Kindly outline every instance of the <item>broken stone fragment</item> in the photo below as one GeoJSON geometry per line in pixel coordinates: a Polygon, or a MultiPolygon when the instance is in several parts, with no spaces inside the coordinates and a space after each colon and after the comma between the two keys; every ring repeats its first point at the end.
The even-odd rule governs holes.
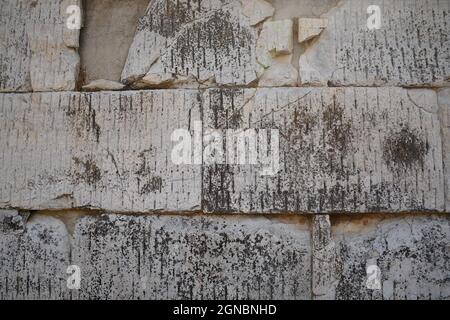
{"type": "Polygon", "coordinates": [[[242,2],[243,4],[242,13],[250,19],[250,26],[254,26],[270,17],[272,17],[275,11],[274,7],[266,1],[262,0],[243,0],[242,2]]]}
{"type": "Polygon", "coordinates": [[[268,21],[264,23],[259,37],[257,42],[256,49],[257,59],[260,64],[266,68],[272,65],[274,58],[281,55],[288,55],[292,53],[293,47],[293,21],[289,19],[276,21],[268,21]]]}
{"type": "Polygon", "coordinates": [[[135,86],[143,87],[147,87],[151,88],[156,86],[167,85],[174,81],[175,77],[170,73],[166,72],[166,71],[162,64],[159,58],[151,67],[148,73],[141,79],[138,82],[135,86]]]}
{"type": "Polygon", "coordinates": [[[171,74],[175,77],[193,77],[202,83],[213,78],[218,85],[249,85],[257,79],[257,73],[258,65],[256,61],[255,46],[257,35],[257,30],[251,26],[248,18],[243,15],[241,2],[237,0],[224,1],[220,0],[200,1],[194,6],[190,1],[155,0],[151,1],[145,15],[141,18],[122,73],[121,82],[129,84],[138,81],[147,76],[146,81],[152,84],[166,83],[168,79],[165,73],[171,74]],[[164,74],[150,72],[152,66],[159,58],[164,74]]]}
{"type": "Polygon", "coordinates": [[[86,85],[82,86],[83,91],[114,91],[121,90],[126,86],[122,84],[122,83],[114,81],[106,80],[102,79],[98,79],[93,81],[86,85]]]}
{"type": "Polygon", "coordinates": [[[317,36],[327,27],[328,23],[328,19],[312,18],[298,18],[298,42],[301,43],[309,40],[317,36]]]}

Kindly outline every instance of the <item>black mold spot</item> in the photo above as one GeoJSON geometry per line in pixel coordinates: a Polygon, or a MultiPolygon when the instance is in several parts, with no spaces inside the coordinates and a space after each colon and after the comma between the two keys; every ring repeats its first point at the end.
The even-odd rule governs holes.
{"type": "Polygon", "coordinates": [[[383,150],[383,155],[386,162],[390,165],[402,166],[408,168],[415,164],[423,165],[424,158],[428,151],[429,147],[416,133],[408,128],[403,128],[401,131],[394,133],[385,139],[383,150]]]}

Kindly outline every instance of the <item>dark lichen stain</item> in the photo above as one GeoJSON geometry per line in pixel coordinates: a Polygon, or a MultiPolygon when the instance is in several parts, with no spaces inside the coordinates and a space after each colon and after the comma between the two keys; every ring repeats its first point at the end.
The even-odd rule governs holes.
{"type": "Polygon", "coordinates": [[[161,177],[155,176],[147,179],[147,180],[139,191],[139,194],[143,195],[144,194],[148,194],[153,192],[157,192],[161,191],[162,185],[163,185],[163,181],[161,177]]]}
{"type": "Polygon", "coordinates": [[[154,155],[154,150],[151,146],[149,149],[143,151],[138,155],[139,161],[137,170],[134,171],[134,174],[137,175],[138,191],[140,195],[148,194],[154,192],[160,192],[163,186],[163,180],[161,177],[153,175],[151,168],[147,164],[146,154],[154,155]]]}
{"type": "Polygon", "coordinates": [[[423,165],[425,155],[429,152],[429,145],[420,138],[416,132],[407,127],[403,127],[400,131],[393,133],[385,139],[383,149],[383,155],[385,160],[389,166],[400,166],[408,168],[416,164],[423,165]]]}
{"type": "Polygon", "coordinates": [[[344,114],[344,108],[335,102],[335,97],[333,97],[334,103],[327,106],[323,112],[322,118],[325,128],[328,132],[327,137],[328,143],[332,149],[341,152],[346,152],[352,139],[352,134],[351,132],[352,126],[350,121],[345,119],[344,114]]]}
{"type": "Polygon", "coordinates": [[[137,30],[140,31],[147,30],[158,34],[164,37],[173,37],[183,26],[183,24],[191,22],[194,18],[194,11],[188,8],[182,1],[176,0],[167,0],[163,1],[156,1],[152,3],[145,15],[140,20],[138,23],[137,30]]]}
{"type": "Polygon", "coordinates": [[[93,159],[89,158],[84,161],[76,157],[72,157],[77,169],[72,177],[77,181],[75,182],[82,181],[90,185],[94,185],[100,181],[102,177],[101,172],[99,168],[93,160],[93,159]]]}
{"type": "Polygon", "coordinates": [[[111,221],[110,217],[107,215],[103,215],[95,221],[96,222],[92,225],[93,229],[93,236],[106,237],[104,236],[110,235],[114,235],[118,232],[118,228],[114,221],[111,221]]]}
{"type": "Polygon", "coordinates": [[[92,106],[92,96],[89,94],[85,94],[80,97],[80,103],[77,107],[75,95],[71,100],[68,108],[66,111],[66,115],[69,119],[71,125],[78,139],[87,139],[91,137],[98,143],[100,138],[101,129],[96,119],[97,117],[96,110],[92,106]]]}
{"type": "Polygon", "coordinates": [[[22,231],[24,228],[24,222],[22,217],[18,216],[5,216],[1,222],[0,225],[0,231],[7,233],[7,232],[11,232],[22,231]]]}
{"type": "Polygon", "coordinates": [[[41,241],[46,245],[52,244],[56,244],[56,240],[54,236],[53,235],[53,231],[51,230],[46,229],[41,231],[37,235],[40,240],[41,241]]]}
{"type": "Polygon", "coordinates": [[[292,123],[288,127],[286,134],[282,134],[284,138],[291,143],[298,143],[305,140],[305,137],[310,134],[312,130],[317,124],[317,120],[315,115],[305,110],[305,108],[296,108],[293,114],[292,123]]]}

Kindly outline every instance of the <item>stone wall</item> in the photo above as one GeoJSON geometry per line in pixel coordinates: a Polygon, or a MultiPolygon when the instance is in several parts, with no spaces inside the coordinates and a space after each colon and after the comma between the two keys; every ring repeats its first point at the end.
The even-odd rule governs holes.
{"type": "Polygon", "coordinates": [[[450,2],[443,0],[362,1],[358,0],[150,0],[129,1],[107,0],[0,0],[0,225],[0,299],[450,299],[450,128],[450,2]],[[81,11],[81,29],[67,27],[78,7],[81,11]],[[379,16],[381,25],[371,25],[379,16]]]}

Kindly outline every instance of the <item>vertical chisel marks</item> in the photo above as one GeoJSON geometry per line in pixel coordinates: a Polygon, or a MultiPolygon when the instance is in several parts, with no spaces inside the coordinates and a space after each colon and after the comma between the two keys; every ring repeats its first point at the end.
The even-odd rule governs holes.
{"type": "Polygon", "coordinates": [[[74,242],[73,263],[79,265],[83,271],[83,285],[79,293],[79,299],[235,299],[310,299],[310,276],[311,268],[310,237],[306,221],[298,220],[293,223],[284,223],[262,218],[228,217],[219,217],[143,216],[103,215],[99,217],[86,217],[79,220],[75,229],[74,242]]]}
{"type": "MultiPolygon", "coordinates": [[[[249,213],[300,212],[304,213],[365,212],[444,211],[442,151],[436,94],[430,90],[409,90],[397,88],[300,88],[284,89],[209,90],[204,95],[204,127],[218,129],[234,128],[279,129],[279,159],[280,169],[277,174],[264,176],[260,174],[265,163],[274,155],[269,152],[258,153],[259,161],[256,165],[203,164],[203,204],[206,212],[242,212],[249,213]]],[[[257,140],[257,148],[267,151],[262,144],[257,140]]]]}
{"type": "Polygon", "coordinates": [[[0,20],[0,92],[29,91],[56,91],[75,90],[79,65],[79,56],[77,50],[79,43],[79,30],[72,30],[67,28],[66,21],[69,17],[65,9],[70,5],[80,5],[80,0],[44,0],[40,1],[18,0],[4,0],[1,5],[0,20]]]}
{"type": "Polygon", "coordinates": [[[384,85],[407,86],[441,85],[450,78],[450,26],[449,21],[450,9],[448,1],[430,0],[386,1],[376,0],[346,0],[339,6],[329,12],[325,16],[329,21],[328,25],[316,43],[312,44],[300,58],[300,76],[302,84],[329,84],[337,86],[379,86],[384,85]],[[378,5],[381,10],[381,29],[368,30],[367,22],[369,15],[367,10],[370,5],[378,5]]]}
{"type": "Polygon", "coordinates": [[[210,82],[225,85],[247,85],[257,79],[256,70],[259,69],[256,61],[254,49],[258,32],[250,26],[249,19],[242,14],[241,2],[236,0],[212,0],[208,1],[194,0],[157,0],[151,2],[144,17],[139,22],[137,31],[122,73],[122,81],[140,86],[136,81],[140,81],[145,85],[159,84],[163,82],[195,80],[199,83],[210,82]]]}
{"type": "Polygon", "coordinates": [[[78,93],[1,94],[0,157],[1,164],[0,171],[0,203],[1,207],[12,207],[32,209],[57,209],[87,207],[123,211],[139,212],[152,210],[187,211],[200,210],[201,171],[198,165],[175,166],[171,158],[172,146],[171,135],[174,130],[194,128],[193,122],[200,120],[200,103],[198,91],[182,91],[167,90],[163,91],[82,94],[78,93]]]}
{"type": "MultiPolygon", "coordinates": [[[[57,219],[37,216],[19,229],[15,228],[0,228],[0,300],[19,300],[23,299],[38,300],[53,300],[68,299],[70,294],[66,286],[67,277],[66,270],[69,265],[70,245],[69,235],[63,223],[57,219]]],[[[17,225],[19,220],[15,219],[17,225]]],[[[0,221],[1,225],[5,221],[0,221]]],[[[0,212],[0,216],[4,213],[0,212]]]]}

